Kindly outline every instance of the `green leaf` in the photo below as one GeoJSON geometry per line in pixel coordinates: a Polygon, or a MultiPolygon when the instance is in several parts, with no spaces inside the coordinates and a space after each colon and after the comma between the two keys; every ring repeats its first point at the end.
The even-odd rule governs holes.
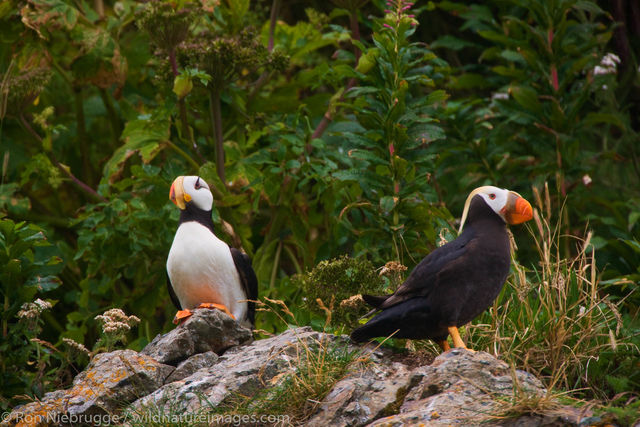
{"type": "Polygon", "coordinates": [[[515,51],[511,50],[503,50],[500,54],[500,56],[508,61],[513,62],[518,62],[524,64],[525,62],[523,56],[519,53],[515,51]]]}
{"type": "Polygon", "coordinates": [[[356,70],[357,72],[365,74],[368,73],[375,64],[376,60],[380,53],[377,48],[371,48],[364,54],[360,58],[356,70]]]}
{"type": "Polygon", "coordinates": [[[622,130],[625,128],[624,124],[618,115],[611,113],[598,113],[592,112],[587,114],[583,122],[588,125],[606,124],[610,124],[615,126],[622,130]]]}
{"type": "Polygon", "coordinates": [[[632,231],[633,228],[640,218],[640,211],[633,211],[629,213],[628,218],[628,225],[627,227],[628,231],[632,231]]]}
{"type": "Polygon", "coordinates": [[[290,159],[292,160],[288,160],[285,165],[285,168],[290,170],[293,169],[297,169],[301,167],[301,163],[298,160],[294,159],[290,159]]]}
{"type": "Polygon", "coordinates": [[[147,119],[139,119],[128,122],[122,134],[124,145],[118,148],[107,162],[104,168],[104,176],[108,179],[110,183],[114,182],[118,175],[122,170],[127,159],[136,153],[139,153],[145,163],[150,162],[155,156],[166,144],[169,138],[170,121],[166,118],[151,118],[147,119]]]}
{"type": "Polygon", "coordinates": [[[449,95],[443,90],[435,90],[428,95],[427,98],[426,104],[429,105],[445,101],[449,98],[449,95]]]}
{"type": "Polygon", "coordinates": [[[408,134],[415,142],[422,143],[430,142],[436,140],[440,139],[444,139],[446,135],[443,129],[439,126],[432,124],[418,124],[413,126],[409,129],[408,134]]]}
{"type": "Polygon", "coordinates": [[[509,92],[513,97],[516,101],[519,104],[526,109],[534,112],[539,114],[542,110],[542,106],[539,102],[537,92],[533,89],[529,87],[525,86],[513,86],[509,88],[509,92]]]}
{"type": "Polygon", "coordinates": [[[61,284],[60,279],[55,276],[49,275],[51,276],[35,276],[30,279],[26,284],[28,286],[35,286],[39,291],[44,292],[52,290],[58,288],[61,284]]]}
{"type": "Polygon", "coordinates": [[[398,198],[397,197],[389,196],[385,196],[380,199],[380,206],[383,211],[383,212],[387,213],[391,212],[394,208],[398,200],[398,198]]]}
{"type": "Polygon", "coordinates": [[[181,74],[176,76],[174,80],[173,91],[179,99],[186,97],[190,93],[193,88],[193,83],[190,77],[186,74],[181,74]]]}
{"type": "Polygon", "coordinates": [[[21,11],[23,23],[38,32],[41,37],[47,38],[48,34],[59,29],[69,31],[75,27],[80,14],[78,10],[61,0],[29,0],[27,5],[21,11]]]}
{"type": "Polygon", "coordinates": [[[457,37],[449,35],[445,35],[438,38],[437,40],[430,44],[431,49],[444,48],[449,49],[457,51],[462,49],[466,47],[472,47],[476,45],[466,40],[461,39],[457,37]]]}

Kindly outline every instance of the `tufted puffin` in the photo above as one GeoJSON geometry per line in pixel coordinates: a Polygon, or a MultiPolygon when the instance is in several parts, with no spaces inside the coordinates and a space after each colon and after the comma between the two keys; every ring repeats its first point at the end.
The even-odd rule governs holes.
{"type": "Polygon", "coordinates": [[[364,300],[380,312],[365,324],[352,332],[351,337],[355,342],[363,342],[375,337],[388,336],[395,332],[394,338],[431,339],[437,342],[445,352],[450,347],[447,341],[448,335],[452,336],[454,346],[466,348],[457,328],[468,323],[490,306],[499,294],[508,275],[510,267],[510,242],[506,224],[519,224],[532,219],[532,206],[516,192],[491,186],[483,186],[472,191],[466,200],[461,221],[459,236],[454,240],[434,250],[417,265],[403,284],[391,295],[377,296],[363,295],[364,300]]]}
{"type": "Polygon", "coordinates": [[[170,190],[170,199],[181,210],[179,224],[167,260],[168,288],[171,299],[179,310],[174,319],[175,324],[191,315],[191,308],[215,308],[220,309],[246,326],[254,325],[255,303],[248,301],[257,299],[258,289],[257,279],[248,256],[237,249],[231,247],[218,238],[214,233],[214,224],[211,216],[212,212],[213,196],[207,183],[199,176],[180,176],[173,181],[170,190]]]}

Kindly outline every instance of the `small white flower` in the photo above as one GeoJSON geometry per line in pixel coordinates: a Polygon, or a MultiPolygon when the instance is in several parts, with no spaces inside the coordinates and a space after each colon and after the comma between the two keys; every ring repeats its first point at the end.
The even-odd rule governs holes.
{"type": "Polygon", "coordinates": [[[589,186],[592,182],[592,181],[591,177],[587,174],[585,174],[582,178],[583,183],[585,186],[589,186]]]}
{"type": "Polygon", "coordinates": [[[495,92],[497,93],[493,93],[491,98],[494,100],[503,99],[501,100],[509,99],[509,94],[505,92],[495,92]]]}
{"type": "Polygon", "coordinates": [[[612,53],[607,53],[601,60],[600,65],[594,67],[594,75],[613,74],[617,73],[617,65],[621,62],[619,57],[612,53]]]}
{"type": "Polygon", "coordinates": [[[35,300],[34,303],[38,308],[40,312],[45,311],[43,310],[51,309],[52,307],[51,303],[50,303],[39,298],[35,300]]]}
{"type": "Polygon", "coordinates": [[[608,53],[602,58],[601,63],[601,65],[616,68],[618,63],[619,65],[621,62],[620,58],[616,55],[612,53],[608,53]]]}

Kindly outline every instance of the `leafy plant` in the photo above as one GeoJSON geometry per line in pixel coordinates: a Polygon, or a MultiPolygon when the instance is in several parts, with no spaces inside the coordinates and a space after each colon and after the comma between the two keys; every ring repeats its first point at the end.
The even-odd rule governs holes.
{"type": "Polygon", "coordinates": [[[334,173],[334,177],[350,185],[347,202],[339,215],[347,231],[356,237],[355,254],[368,253],[380,260],[396,259],[402,262],[405,255],[412,256],[426,252],[436,238],[438,229],[446,224],[451,214],[436,204],[437,196],[430,178],[434,169],[434,154],[429,147],[432,142],[445,137],[433,116],[435,104],[448,98],[443,90],[433,90],[425,96],[425,89],[433,86],[434,66],[439,63],[435,55],[419,43],[410,41],[418,21],[410,13],[411,3],[399,0],[389,2],[384,18],[376,20],[373,37],[374,47],[367,49],[361,44],[355,43],[363,50],[358,66],[351,74],[361,83],[346,93],[355,114],[355,120],[334,126],[334,132],[344,138],[347,144],[345,151],[348,155],[343,169],[334,173]],[[376,243],[382,241],[390,244],[382,246],[376,243]]]}
{"type": "Polygon", "coordinates": [[[376,272],[372,264],[365,259],[355,259],[344,256],[339,258],[320,262],[311,271],[295,276],[292,280],[293,285],[301,289],[304,296],[303,303],[305,308],[318,316],[327,316],[327,309],[330,313],[329,323],[334,330],[349,331],[359,325],[358,319],[369,311],[369,307],[360,300],[352,298],[362,293],[373,294],[381,294],[385,292],[385,281],[376,272]]]}
{"type": "Polygon", "coordinates": [[[60,286],[60,281],[56,275],[60,270],[61,258],[49,250],[51,246],[40,227],[22,222],[16,223],[6,218],[0,220],[0,277],[2,304],[0,350],[2,357],[0,361],[0,376],[3,386],[0,404],[3,408],[7,407],[11,397],[17,394],[32,393],[42,395],[45,390],[46,353],[50,353],[50,349],[42,348],[39,343],[33,341],[42,330],[43,322],[41,315],[51,304],[38,298],[35,303],[32,302],[37,295],[54,290],[60,286]]]}

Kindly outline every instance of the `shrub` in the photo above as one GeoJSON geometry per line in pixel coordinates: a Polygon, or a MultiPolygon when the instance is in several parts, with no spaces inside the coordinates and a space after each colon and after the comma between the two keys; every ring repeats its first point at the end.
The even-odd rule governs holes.
{"type": "Polygon", "coordinates": [[[3,385],[0,396],[0,407],[6,408],[10,402],[9,398],[18,394],[31,393],[41,396],[48,384],[56,375],[46,375],[45,371],[52,349],[36,338],[42,330],[43,322],[42,313],[51,307],[51,303],[35,298],[39,293],[50,291],[60,286],[60,281],[56,275],[60,268],[61,259],[47,248],[52,245],[47,241],[42,229],[35,225],[22,222],[17,223],[9,219],[1,219],[0,224],[0,295],[2,299],[0,347],[0,381],[3,385]]]}
{"type": "Polygon", "coordinates": [[[349,330],[359,325],[357,320],[371,309],[362,302],[350,300],[353,296],[364,293],[371,294],[380,294],[385,292],[385,280],[377,274],[371,262],[362,258],[351,258],[347,256],[342,256],[328,261],[322,261],[310,271],[304,274],[294,276],[292,280],[293,285],[302,289],[304,297],[303,302],[305,308],[317,315],[326,315],[330,312],[330,325],[335,329],[344,329],[349,330]]]}

